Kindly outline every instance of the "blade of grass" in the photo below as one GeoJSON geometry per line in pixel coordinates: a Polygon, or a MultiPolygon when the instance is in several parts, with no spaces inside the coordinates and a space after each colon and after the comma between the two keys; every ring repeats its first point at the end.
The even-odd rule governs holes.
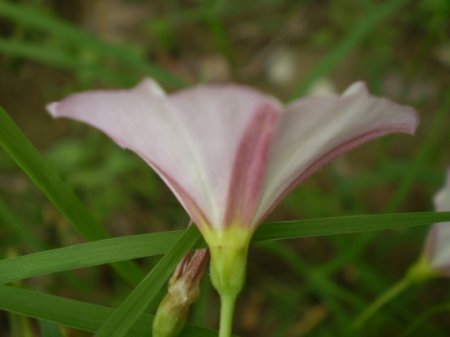
{"type": "MultiPolygon", "coordinates": [[[[339,325],[339,330],[345,331],[349,318],[343,308],[343,304],[338,301],[339,300],[358,309],[363,308],[363,301],[354,293],[332,282],[324,275],[316,271],[307,264],[289,247],[278,241],[270,241],[257,246],[269,252],[283,261],[301,280],[305,282],[308,287],[315,289],[315,294],[319,296],[329,309],[339,325]]],[[[300,291],[305,292],[305,288],[300,291]]]]}
{"type": "Polygon", "coordinates": [[[41,337],[63,337],[58,325],[53,322],[52,322],[45,320],[39,320],[39,332],[41,337]]]}
{"type": "Polygon", "coordinates": [[[120,73],[106,68],[98,64],[87,64],[68,55],[59,50],[47,46],[31,44],[26,42],[4,39],[0,38],[0,50],[3,54],[8,55],[25,58],[34,61],[39,62],[54,67],[72,72],[76,74],[83,73],[89,73],[92,77],[106,81],[108,83],[120,85],[129,85],[133,84],[137,81],[138,77],[120,73]]]}
{"type": "Polygon", "coordinates": [[[230,42],[222,22],[219,15],[225,6],[225,2],[222,0],[214,0],[209,3],[205,3],[205,20],[213,37],[218,48],[224,57],[228,62],[231,68],[231,69],[235,70],[236,65],[234,56],[233,49],[230,42]]]}
{"type": "Polygon", "coordinates": [[[421,170],[432,157],[433,150],[439,143],[440,137],[448,137],[446,121],[449,117],[450,113],[450,96],[447,95],[442,105],[437,112],[431,123],[429,131],[425,139],[420,146],[414,159],[408,170],[405,171],[405,175],[402,180],[400,185],[386,207],[386,212],[392,212],[398,209],[406,199],[414,184],[421,170]]]}
{"type": "MultiPolygon", "coordinates": [[[[104,228],[75,195],[71,189],[65,184],[49,166],[38,152],[6,112],[0,106],[0,144],[6,151],[53,204],[69,221],[78,232],[84,237],[89,240],[96,240],[108,238],[109,236],[104,228]]],[[[130,284],[135,284],[142,276],[138,267],[130,262],[122,262],[113,266],[130,284]]]]}
{"type": "MultiPolygon", "coordinates": [[[[87,303],[46,294],[24,289],[8,286],[0,285],[0,309],[29,317],[51,321],[69,327],[84,331],[95,332],[112,313],[114,309],[107,307],[87,303]]],[[[146,337],[151,336],[151,327],[153,316],[145,314],[139,317],[139,318],[130,331],[130,336],[137,337],[146,337]]],[[[217,333],[203,328],[188,325],[180,337],[210,337],[217,336],[217,333]]]]}
{"type": "Polygon", "coordinates": [[[370,11],[368,15],[362,18],[360,22],[355,27],[351,27],[348,33],[337,46],[333,49],[306,75],[306,79],[294,90],[291,96],[292,100],[302,96],[307,92],[316,81],[328,73],[343,59],[365,39],[377,26],[381,21],[391,14],[409,0],[391,0],[382,4],[370,11]]]}
{"type": "Polygon", "coordinates": [[[181,87],[185,85],[184,82],[167,71],[143,59],[138,55],[126,48],[112,45],[92,36],[69,23],[27,6],[17,4],[5,1],[0,1],[0,16],[6,17],[18,23],[47,32],[51,34],[80,45],[86,48],[90,48],[98,54],[107,57],[112,57],[131,68],[141,75],[147,74],[150,75],[160,82],[175,87],[181,87]]]}
{"type": "Polygon", "coordinates": [[[400,229],[414,226],[418,226],[445,221],[450,216],[450,212],[419,212],[415,213],[401,213],[370,215],[361,215],[323,218],[304,220],[295,220],[282,222],[268,223],[261,226],[255,234],[254,241],[259,241],[283,239],[291,239],[300,237],[313,236],[336,235],[374,231],[392,229],[400,229]]]}
{"type": "MultiPolygon", "coordinates": [[[[164,254],[182,236],[184,231],[170,231],[157,233],[127,236],[85,243],[31,254],[8,259],[0,260],[0,283],[6,283],[25,278],[56,272],[132,259],[164,254]]],[[[393,229],[402,229],[413,226],[421,226],[450,220],[450,213],[425,212],[421,213],[409,213],[351,216],[332,218],[324,218],[263,224],[256,232],[253,241],[262,241],[282,239],[291,239],[312,236],[335,235],[360,232],[393,229]]],[[[201,241],[198,246],[204,247],[205,243],[201,241]]]]}
{"type": "MultiPolygon", "coordinates": [[[[400,207],[411,190],[421,170],[430,159],[434,148],[439,144],[438,140],[445,135],[446,125],[445,121],[450,112],[450,96],[447,96],[444,101],[433,120],[425,139],[422,143],[417,151],[414,159],[405,172],[395,193],[386,206],[386,211],[391,212],[400,207]]],[[[346,263],[363,252],[365,248],[374,238],[374,234],[368,233],[362,236],[345,251],[340,254],[337,258],[322,266],[321,269],[330,274],[337,270],[346,263]]]]}
{"type": "Polygon", "coordinates": [[[11,233],[17,238],[17,242],[22,242],[35,250],[39,250],[44,248],[44,245],[22,221],[10,211],[8,207],[0,197],[0,223],[8,228],[11,233]]]}
{"type": "Polygon", "coordinates": [[[170,276],[178,263],[183,257],[197,242],[200,238],[200,234],[196,226],[190,226],[163,257],[151,271],[112,314],[108,318],[96,333],[95,337],[119,337],[126,336],[128,332],[133,326],[148,306],[158,293],[166,281],[170,276]]]}
{"type": "MultiPolygon", "coordinates": [[[[400,335],[400,337],[404,337],[409,336],[413,333],[416,332],[416,336],[417,334],[417,329],[429,319],[433,316],[439,314],[441,314],[445,312],[450,312],[450,305],[449,303],[433,307],[428,309],[424,312],[417,316],[416,316],[415,320],[410,323],[407,327],[405,331],[400,335]]],[[[424,331],[429,331],[424,329],[424,331]]]]}
{"type": "Polygon", "coordinates": [[[59,271],[63,271],[99,265],[149,256],[161,255],[167,252],[168,248],[182,236],[183,231],[172,231],[166,232],[121,237],[95,241],[75,245],[62,248],[43,251],[10,259],[0,260],[0,283],[7,283],[22,279],[39,275],[43,275],[59,271]]]}

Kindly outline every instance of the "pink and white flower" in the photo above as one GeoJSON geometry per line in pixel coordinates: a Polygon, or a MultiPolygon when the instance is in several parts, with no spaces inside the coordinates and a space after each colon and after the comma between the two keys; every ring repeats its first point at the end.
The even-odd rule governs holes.
{"type": "Polygon", "coordinates": [[[121,146],[135,152],[156,171],[173,192],[202,232],[206,230],[220,230],[235,225],[253,231],[269,212],[296,186],[325,164],[354,147],[375,138],[392,133],[414,133],[418,123],[416,112],[410,107],[399,105],[387,99],[371,96],[363,82],[353,83],[343,94],[325,97],[305,97],[285,106],[275,98],[248,87],[237,85],[201,85],[167,95],[153,79],[146,79],[130,90],[100,90],[75,94],[47,107],[53,117],[67,117],[87,123],[103,131],[121,146]]]}
{"type": "MultiPolygon", "coordinates": [[[[450,222],[439,223],[434,224],[431,229],[428,236],[425,248],[425,255],[430,267],[439,273],[446,276],[450,276],[450,222]]],[[[434,202],[435,210],[439,212],[450,212],[450,167],[447,172],[446,182],[442,189],[438,191],[434,198],[434,202]]]]}

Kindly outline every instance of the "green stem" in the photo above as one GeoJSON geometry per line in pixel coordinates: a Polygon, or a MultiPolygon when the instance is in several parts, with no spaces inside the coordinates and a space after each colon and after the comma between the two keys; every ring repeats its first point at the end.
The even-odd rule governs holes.
{"type": "Polygon", "coordinates": [[[221,304],[220,325],[220,330],[219,337],[230,337],[232,332],[232,327],[234,307],[237,296],[241,291],[245,282],[248,247],[253,231],[241,226],[235,225],[219,230],[202,229],[202,233],[209,247],[211,256],[210,269],[210,275],[212,283],[214,287],[220,295],[221,304]]]}
{"type": "Polygon", "coordinates": [[[382,294],[373,302],[357,317],[352,326],[353,329],[356,330],[362,327],[366,321],[382,307],[401,293],[413,284],[422,283],[431,278],[438,276],[437,272],[429,265],[427,257],[422,255],[416,263],[412,265],[404,277],[385,292],[382,294]]]}
{"type": "Polygon", "coordinates": [[[232,296],[226,294],[220,296],[221,303],[220,324],[219,337],[232,337],[232,328],[233,318],[235,303],[236,298],[232,296]]]}
{"type": "Polygon", "coordinates": [[[357,317],[352,326],[356,330],[362,327],[366,321],[382,307],[405,290],[411,285],[413,280],[407,277],[405,277],[395,284],[380,296],[373,302],[357,317]]]}

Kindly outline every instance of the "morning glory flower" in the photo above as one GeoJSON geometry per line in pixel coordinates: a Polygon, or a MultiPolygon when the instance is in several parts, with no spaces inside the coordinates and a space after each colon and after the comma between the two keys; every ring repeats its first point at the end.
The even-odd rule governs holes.
{"type": "MultiPolygon", "coordinates": [[[[422,254],[415,263],[410,266],[402,279],[391,287],[368,306],[361,313],[354,321],[353,328],[358,329],[362,327],[368,319],[390,301],[406,289],[412,285],[419,284],[439,276],[450,276],[450,222],[435,223],[429,232],[422,254]]],[[[435,211],[442,212],[450,211],[450,167],[447,172],[447,177],[445,185],[442,189],[438,191],[434,198],[435,211]]]]}
{"type": "MultiPolygon", "coordinates": [[[[428,262],[429,266],[441,275],[444,276],[450,276],[450,222],[445,222],[439,223],[433,225],[429,233],[425,248],[424,256],[428,262]]],[[[446,183],[437,193],[434,198],[434,202],[435,210],[441,212],[446,212],[450,211],[450,167],[447,172],[446,183]]]]}
{"type": "Polygon", "coordinates": [[[110,90],[85,92],[73,95],[59,102],[50,104],[48,108],[53,117],[67,117],[85,122],[103,131],[120,145],[133,151],[148,163],[161,177],[173,192],[200,229],[208,228],[216,230],[236,225],[253,230],[288,192],[322,166],[344,152],[371,139],[390,133],[400,132],[413,133],[417,125],[417,116],[411,108],[395,104],[387,99],[370,96],[363,82],[352,84],[341,96],[317,97],[306,97],[284,107],[277,99],[247,87],[235,85],[202,85],[167,95],[152,79],[147,79],[131,90],[110,90]]]}
{"type": "Polygon", "coordinates": [[[121,146],[134,152],[152,167],[173,192],[203,235],[211,252],[211,278],[222,299],[222,321],[230,320],[221,326],[220,337],[229,336],[233,303],[244,283],[248,245],[255,229],[285,195],[325,164],[354,147],[375,138],[392,133],[414,133],[418,123],[418,117],[412,108],[396,104],[388,99],[371,96],[363,82],[353,83],[343,94],[324,97],[305,97],[285,106],[277,99],[249,87],[237,85],[200,85],[167,95],[153,79],[146,79],[130,90],[101,90],[75,94],[47,107],[53,117],[65,117],[81,121],[100,129],[121,146]]]}

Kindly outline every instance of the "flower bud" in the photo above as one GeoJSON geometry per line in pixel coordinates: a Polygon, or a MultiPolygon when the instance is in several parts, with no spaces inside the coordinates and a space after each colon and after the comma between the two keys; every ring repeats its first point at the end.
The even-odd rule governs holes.
{"type": "Polygon", "coordinates": [[[208,262],[209,254],[207,249],[199,249],[194,252],[190,252],[181,260],[176,269],[169,282],[167,293],[161,302],[156,313],[153,323],[153,337],[175,337],[179,335],[187,321],[190,305],[197,300],[200,293],[200,283],[204,275],[208,262]]]}

